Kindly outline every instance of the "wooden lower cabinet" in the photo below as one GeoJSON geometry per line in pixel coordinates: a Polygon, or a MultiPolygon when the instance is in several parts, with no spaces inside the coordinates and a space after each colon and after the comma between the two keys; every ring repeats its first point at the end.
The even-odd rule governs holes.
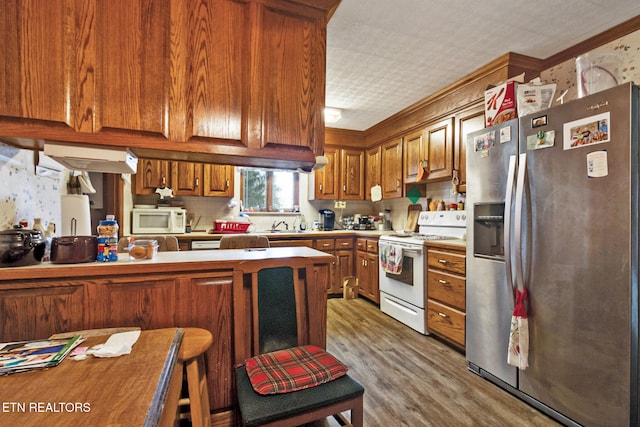
{"type": "Polygon", "coordinates": [[[367,298],[376,303],[380,303],[379,284],[378,251],[378,239],[357,238],[356,243],[356,265],[359,288],[359,295],[367,298]]]}
{"type": "Polygon", "coordinates": [[[427,252],[427,329],[432,333],[444,339],[464,351],[465,346],[466,300],[466,255],[464,250],[458,250],[428,247],[427,252]]]}
{"type": "Polygon", "coordinates": [[[353,237],[342,237],[340,238],[319,238],[314,241],[314,248],[327,253],[334,254],[335,260],[331,267],[330,277],[331,279],[327,291],[328,294],[335,294],[342,293],[344,279],[354,275],[354,262],[353,237]]]}

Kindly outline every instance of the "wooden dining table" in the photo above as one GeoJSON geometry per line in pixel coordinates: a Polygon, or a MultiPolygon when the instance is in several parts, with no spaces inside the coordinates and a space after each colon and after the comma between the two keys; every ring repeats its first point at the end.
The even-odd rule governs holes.
{"type": "MultiPolygon", "coordinates": [[[[84,360],[73,360],[67,356],[57,367],[17,373],[0,377],[0,425],[95,426],[172,426],[176,416],[182,380],[182,363],[178,357],[184,331],[178,327],[142,331],[130,354],[111,358],[99,358],[91,356],[84,360]]],[[[91,346],[105,342],[110,335],[90,336],[79,346],[91,346]]]]}

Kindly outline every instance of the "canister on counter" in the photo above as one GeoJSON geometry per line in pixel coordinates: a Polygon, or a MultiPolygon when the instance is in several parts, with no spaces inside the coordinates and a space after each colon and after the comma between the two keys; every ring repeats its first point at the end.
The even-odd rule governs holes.
{"type": "Polygon", "coordinates": [[[118,233],[119,227],[114,215],[107,215],[106,220],[100,220],[97,228],[98,236],[97,240],[98,246],[97,261],[102,262],[112,262],[118,260],[118,233]]]}

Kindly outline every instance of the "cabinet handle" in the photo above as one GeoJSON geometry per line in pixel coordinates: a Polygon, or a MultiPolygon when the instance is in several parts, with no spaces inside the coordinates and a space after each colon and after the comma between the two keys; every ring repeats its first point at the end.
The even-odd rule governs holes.
{"type": "Polygon", "coordinates": [[[213,279],[202,282],[197,282],[197,285],[202,286],[215,286],[230,285],[233,283],[233,279],[229,278],[230,279],[222,278],[220,279],[213,279]]]}
{"type": "Polygon", "coordinates": [[[229,188],[230,186],[230,182],[227,178],[225,185],[226,183],[226,188],[229,188]]]}
{"type": "Polygon", "coordinates": [[[368,266],[368,260],[363,260],[365,268],[366,267],[368,266]]]}
{"type": "Polygon", "coordinates": [[[196,178],[195,181],[195,186],[198,187],[199,187],[199,178],[196,178]]]}
{"type": "Polygon", "coordinates": [[[400,188],[401,184],[401,183],[400,179],[397,179],[397,183],[396,188],[400,188]]]}
{"type": "Polygon", "coordinates": [[[166,187],[166,178],[167,177],[163,176],[161,182],[162,182],[162,186],[165,187],[166,187]]]}
{"type": "Polygon", "coordinates": [[[346,189],[346,185],[343,185],[343,190],[346,194],[347,187],[346,189]]]}
{"type": "Polygon", "coordinates": [[[447,285],[450,283],[445,280],[441,279],[438,280],[438,281],[440,284],[447,285]]]}
{"type": "Polygon", "coordinates": [[[324,242],[323,247],[328,247],[331,245],[327,243],[325,243],[324,242]]]}
{"type": "Polygon", "coordinates": [[[361,262],[361,265],[364,266],[365,266],[365,262],[364,258],[361,262]]]}
{"type": "Polygon", "coordinates": [[[438,311],[438,315],[444,318],[447,318],[448,316],[446,314],[439,312],[438,311]]]}
{"type": "Polygon", "coordinates": [[[341,245],[344,246],[348,246],[348,242],[342,242],[341,245]]]}
{"type": "Polygon", "coordinates": [[[324,192],[323,191],[323,185],[321,184],[320,183],[319,188],[320,193],[324,192]]]}
{"type": "Polygon", "coordinates": [[[448,262],[447,260],[443,259],[439,259],[438,262],[442,264],[447,264],[448,262]]]}

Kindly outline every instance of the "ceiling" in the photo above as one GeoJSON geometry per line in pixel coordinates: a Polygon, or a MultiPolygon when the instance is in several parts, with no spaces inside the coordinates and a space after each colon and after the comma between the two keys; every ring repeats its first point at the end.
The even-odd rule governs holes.
{"type": "Polygon", "coordinates": [[[365,130],[422,99],[432,94],[508,52],[513,52],[544,59],[632,18],[640,14],[640,2],[626,0],[396,0],[342,0],[337,10],[329,22],[327,36],[327,61],[326,106],[342,109],[342,118],[328,127],[355,130],[365,130]]]}

